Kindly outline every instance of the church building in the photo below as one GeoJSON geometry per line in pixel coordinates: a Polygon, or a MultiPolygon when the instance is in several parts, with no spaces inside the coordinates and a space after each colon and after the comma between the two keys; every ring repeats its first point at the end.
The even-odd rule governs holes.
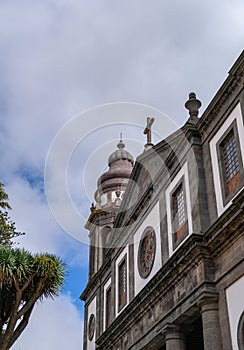
{"type": "Polygon", "coordinates": [[[89,268],[89,280],[81,296],[85,303],[84,338],[84,350],[244,350],[244,156],[244,50],[231,69],[226,79],[204,112],[199,116],[200,100],[191,92],[185,106],[189,113],[189,117],[180,129],[154,145],[152,141],[153,118],[148,117],[145,132],[147,139],[144,152],[135,159],[126,149],[122,137],[115,151],[108,157],[108,170],[98,179],[95,200],[86,224],[90,239],[89,268]]]}

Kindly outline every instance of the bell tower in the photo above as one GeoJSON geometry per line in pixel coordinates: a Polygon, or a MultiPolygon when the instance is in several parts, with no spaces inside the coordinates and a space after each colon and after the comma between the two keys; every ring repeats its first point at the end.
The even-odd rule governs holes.
{"type": "Polygon", "coordinates": [[[109,241],[111,238],[111,232],[117,214],[119,210],[122,199],[133,168],[133,164],[134,162],[133,157],[126,149],[121,135],[120,141],[117,145],[117,149],[108,157],[108,170],[100,176],[97,182],[97,189],[94,195],[95,203],[92,203],[90,215],[85,226],[90,232],[90,248],[89,279],[98,271],[106,257],[109,245],[109,241]]]}

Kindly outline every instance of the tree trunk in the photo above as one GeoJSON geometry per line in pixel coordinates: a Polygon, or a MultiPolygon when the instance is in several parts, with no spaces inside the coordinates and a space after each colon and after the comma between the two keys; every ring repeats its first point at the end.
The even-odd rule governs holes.
{"type": "Polygon", "coordinates": [[[11,338],[14,331],[14,329],[18,319],[17,313],[21,300],[22,294],[20,290],[17,290],[16,293],[16,298],[11,311],[11,315],[5,332],[4,333],[2,337],[2,341],[0,345],[0,349],[3,350],[7,350],[10,348],[11,338]]]}
{"type": "Polygon", "coordinates": [[[34,307],[34,303],[30,308],[25,314],[22,320],[19,324],[17,328],[15,330],[10,342],[10,347],[12,347],[12,346],[24,330],[28,324],[29,319],[31,314],[34,307]]]}

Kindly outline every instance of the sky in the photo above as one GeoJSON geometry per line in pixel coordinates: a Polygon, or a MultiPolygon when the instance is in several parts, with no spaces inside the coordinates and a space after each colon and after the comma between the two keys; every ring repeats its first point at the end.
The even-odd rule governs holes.
{"type": "Polygon", "coordinates": [[[83,227],[88,216],[98,176],[106,170],[108,155],[115,149],[121,131],[127,148],[135,157],[142,152],[146,136],[142,134],[147,115],[153,115],[155,119],[153,138],[156,143],[187,120],[187,112],[184,105],[190,91],[195,91],[202,104],[200,112],[204,110],[227,76],[229,70],[243,49],[244,37],[243,17],[244,13],[244,2],[240,0],[226,1],[168,0],[100,1],[69,0],[0,1],[0,121],[1,182],[5,183],[13,209],[11,215],[19,230],[27,233],[19,239],[19,244],[32,252],[50,252],[63,257],[69,272],[59,299],[42,301],[36,305],[28,327],[13,347],[14,350],[82,349],[83,317],[83,303],[78,299],[87,282],[88,268],[88,233],[83,227]]]}

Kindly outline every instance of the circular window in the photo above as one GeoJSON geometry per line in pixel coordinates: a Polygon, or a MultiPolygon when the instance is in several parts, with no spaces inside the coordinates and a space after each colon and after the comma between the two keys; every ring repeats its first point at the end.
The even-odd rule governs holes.
{"type": "Polygon", "coordinates": [[[238,344],[239,350],[244,350],[244,312],[243,312],[240,317],[240,319],[238,325],[237,334],[238,344]]]}
{"type": "Polygon", "coordinates": [[[138,269],[139,273],[142,278],[147,278],[149,275],[152,269],[155,257],[156,249],[156,237],[154,229],[151,227],[147,227],[144,231],[144,232],[141,239],[138,252],[138,269]]]}
{"type": "Polygon", "coordinates": [[[88,337],[90,341],[93,339],[95,331],[95,315],[93,314],[91,314],[89,319],[88,328],[88,337]]]}

